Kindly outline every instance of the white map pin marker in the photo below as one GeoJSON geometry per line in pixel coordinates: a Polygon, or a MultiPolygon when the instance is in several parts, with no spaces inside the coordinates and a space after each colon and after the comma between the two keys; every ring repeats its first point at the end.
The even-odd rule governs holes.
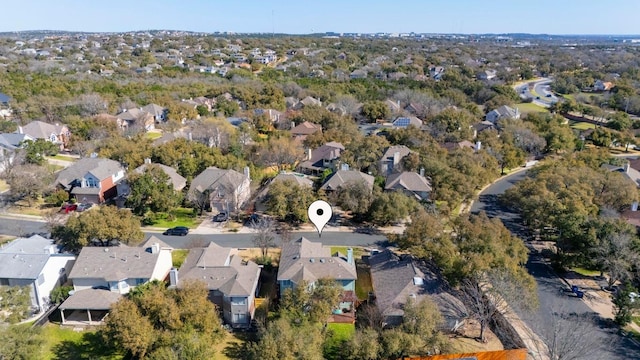
{"type": "Polygon", "coordinates": [[[321,237],[321,233],[325,225],[328,223],[332,216],[332,209],[330,204],[322,200],[317,200],[310,205],[308,209],[308,216],[310,220],[314,225],[318,231],[319,237],[321,237]]]}

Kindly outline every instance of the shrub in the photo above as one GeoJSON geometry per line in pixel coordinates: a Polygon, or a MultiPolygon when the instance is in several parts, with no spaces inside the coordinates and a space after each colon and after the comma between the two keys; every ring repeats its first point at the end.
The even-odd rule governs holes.
{"type": "Polygon", "coordinates": [[[51,204],[55,206],[60,206],[69,199],[69,194],[65,191],[61,189],[56,190],[45,197],[45,201],[47,204],[51,204]]]}

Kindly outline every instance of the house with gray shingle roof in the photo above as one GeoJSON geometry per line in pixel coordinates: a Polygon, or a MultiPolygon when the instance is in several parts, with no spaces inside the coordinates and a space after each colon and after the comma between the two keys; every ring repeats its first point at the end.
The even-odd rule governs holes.
{"type": "Polygon", "coordinates": [[[413,172],[404,172],[400,173],[391,174],[387,179],[385,186],[385,191],[401,191],[406,194],[413,197],[419,201],[428,200],[432,189],[430,182],[423,175],[413,172]]]}
{"type": "Polygon", "coordinates": [[[321,125],[316,124],[308,122],[309,121],[305,121],[300,124],[294,127],[290,130],[292,135],[295,140],[304,141],[308,135],[318,132],[322,132],[322,128],[321,125]]]}
{"type": "Polygon", "coordinates": [[[64,149],[67,145],[71,135],[66,125],[51,124],[36,120],[29,123],[23,126],[18,127],[17,133],[27,135],[34,139],[43,139],[60,146],[60,149],[64,149]]]}
{"type": "Polygon", "coordinates": [[[99,324],[103,320],[111,306],[120,299],[122,295],[127,294],[137,286],[141,285],[154,280],[165,281],[172,267],[171,248],[153,236],[139,247],[130,247],[125,245],[110,247],[99,247],[87,246],[82,249],[69,275],[74,289],[70,296],[59,307],[63,324],[78,321],[85,324],[99,324]]]}
{"type": "Polygon", "coordinates": [[[374,177],[356,170],[338,170],[331,175],[325,182],[321,187],[322,190],[329,192],[338,190],[339,188],[348,183],[357,182],[364,182],[372,191],[374,183],[374,177]]]}
{"type": "Polygon", "coordinates": [[[235,327],[245,327],[250,325],[255,313],[255,298],[257,293],[261,269],[255,262],[243,260],[238,254],[238,249],[224,248],[214,243],[210,243],[207,247],[191,249],[179,271],[172,270],[171,285],[179,287],[186,280],[196,280],[204,282],[209,290],[209,298],[222,312],[225,322],[235,327]]]}
{"type": "Polygon", "coordinates": [[[153,115],[148,112],[141,109],[135,108],[125,109],[120,113],[115,116],[120,120],[121,127],[126,128],[131,128],[135,127],[143,129],[147,131],[155,129],[155,120],[153,115]]]}
{"type": "Polygon", "coordinates": [[[168,110],[156,104],[148,104],[140,109],[141,111],[146,112],[153,116],[154,119],[156,123],[162,123],[166,121],[166,116],[168,112],[168,110]]]}
{"type": "Polygon", "coordinates": [[[192,180],[189,191],[201,195],[208,194],[209,198],[210,207],[219,211],[237,211],[249,200],[250,194],[250,178],[248,168],[244,168],[246,173],[242,174],[234,170],[226,169],[220,169],[216,167],[209,167],[192,180]]]}
{"type": "MultiPolygon", "coordinates": [[[[290,289],[304,282],[311,285],[320,279],[333,279],[341,285],[345,293],[350,292],[353,296],[357,274],[353,254],[353,250],[349,249],[346,259],[336,256],[332,256],[330,248],[325,246],[319,242],[312,242],[303,237],[298,240],[283,244],[277,277],[281,297],[287,289],[290,289]]],[[[344,303],[339,306],[346,309],[352,305],[350,301],[344,301],[343,297],[344,303]]]]}
{"type": "Polygon", "coordinates": [[[504,105],[498,108],[491,111],[486,115],[486,120],[494,124],[500,119],[506,118],[507,119],[520,119],[520,113],[517,107],[515,109],[505,105],[504,105]]]}
{"type": "Polygon", "coordinates": [[[116,161],[102,158],[93,157],[89,158],[83,158],[58,173],[55,184],[56,186],[65,190],[79,201],[85,203],[91,203],[98,204],[121,195],[125,192],[125,171],[122,165],[116,161]]]}
{"type": "Polygon", "coordinates": [[[445,283],[434,269],[423,262],[418,261],[408,254],[398,255],[387,249],[387,250],[371,256],[369,260],[372,284],[375,296],[375,304],[384,318],[385,326],[394,326],[401,323],[404,315],[404,306],[410,298],[418,302],[424,298],[429,297],[438,307],[446,321],[447,327],[451,328],[455,322],[466,317],[467,312],[463,303],[448,292],[445,283]]]}
{"type": "Polygon", "coordinates": [[[4,171],[8,165],[12,164],[15,156],[16,150],[22,146],[21,143],[24,141],[29,140],[34,141],[35,139],[26,134],[8,133],[0,133],[0,173],[4,171]]]}
{"type": "Polygon", "coordinates": [[[179,174],[177,172],[174,168],[164,165],[165,164],[151,163],[151,159],[145,159],[145,163],[132,171],[136,174],[144,174],[147,168],[156,167],[160,169],[169,177],[169,181],[172,185],[175,191],[180,191],[185,188],[187,183],[186,179],[179,174]]]}
{"type": "Polygon", "coordinates": [[[298,171],[306,174],[315,175],[319,175],[326,169],[336,169],[338,160],[345,149],[342,144],[335,142],[329,142],[313,150],[307,150],[307,159],[298,165],[298,171]]]}
{"type": "Polygon", "coordinates": [[[387,148],[379,161],[379,166],[380,174],[384,176],[391,174],[392,172],[400,170],[402,167],[401,160],[412,152],[407,146],[403,145],[398,145],[396,146],[391,146],[387,148]]]}
{"type": "Polygon", "coordinates": [[[31,306],[38,310],[46,310],[48,306],[50,293],[55,287],[65,283],[76,256],[69,254],[63,254],[53,240],[42,237],[38,235],[34,235],[28,238],[18,238],[4,245],[0,250],[0,285],[7,286],[27,286],[30,294],[31,306]]]}

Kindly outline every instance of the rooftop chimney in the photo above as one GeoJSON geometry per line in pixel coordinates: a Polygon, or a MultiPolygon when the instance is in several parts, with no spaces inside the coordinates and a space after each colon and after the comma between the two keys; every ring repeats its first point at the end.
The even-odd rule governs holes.
{"type": "Polygon", "coordinates": [[[159,253],[160,249],[160,247],[159,243],[155,243],[151,245],[151,252],[152,254],[156,254],[159,253]]]}
{"type": "Polygon", "coordinates": [[[353,265],[354,263],[353,253],[353,249],[352,248],[348,248],[347,251],[347,260],[348,264],[353,265]]]}
{"type": "Polygon", "coordinates": [[[151,164],[151,159],[149,158],[145,158],[144,161],[145,164],[151,164]]]}
{"type": "Polygon", "coordinates": [[[309,147],[307,150],[307,160],[311,160],[312,156],[312,151],[309,147]]]}
{"type": "Polygon", "coordinates": [[[481,142],[479,141],[478,140],[475,144],[475,150],[476,152],[480,150],[481,150],[481,142]]]}
{"type": "Polygon", "coordinates": [[[394,166],[398,164],[399,164],[400,160],[400,152],[396,151],[393,155],[393,164],[394,166]]]}
{"type": "Polygon", "coordinates": [[[628,161],[626,164],[625,162],[624,168],[624,172],[628,174],[630,169],[630,164],[628,161]]]}
{"type": "Polygon", "coordinates": [[[250,179],[250,168],[247,166],[245,166],[243,170],[244,176],[248,179],[250,179]]]}
{"type": "Polygon", "coordinates": [[[425,171],[425,170],[422,166],[419,171],[419,175],[423,177],[424,177],[425,171]]]}
{"type": "Polygon", "coordinates": [[[638,201],[634,201],[631,206],[631,211],[635,211],[634,212],[638,210],[638,201]]]}

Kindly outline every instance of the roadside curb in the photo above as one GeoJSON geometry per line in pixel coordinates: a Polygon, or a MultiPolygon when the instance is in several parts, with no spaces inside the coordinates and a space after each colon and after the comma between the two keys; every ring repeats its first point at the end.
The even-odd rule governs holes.
{"type": "MultiPolygon", "coordinates": [[[[531,169],[531,167],[522,167],[520,168],[502,176],[496,179],[490,183],[486,185],[477,191],[476,196],[477,197],[484,191],[491,186],[500,181],[508,177],[527,170],[531,169]]],[[[471,212],[470,211],[476,201],[476,199],[472,199],[466,206],[462,206],[459,213],[460,214],[467,212],[471,212]]]]}
{"type": "Polygon", "coordinates": [[[43,217],[34,215],[19,214],[13,213],[2,212],[1,214],[0,212],[0,218],[11,219],[23,219],[41,222],[46,222],[43,217]]]}

